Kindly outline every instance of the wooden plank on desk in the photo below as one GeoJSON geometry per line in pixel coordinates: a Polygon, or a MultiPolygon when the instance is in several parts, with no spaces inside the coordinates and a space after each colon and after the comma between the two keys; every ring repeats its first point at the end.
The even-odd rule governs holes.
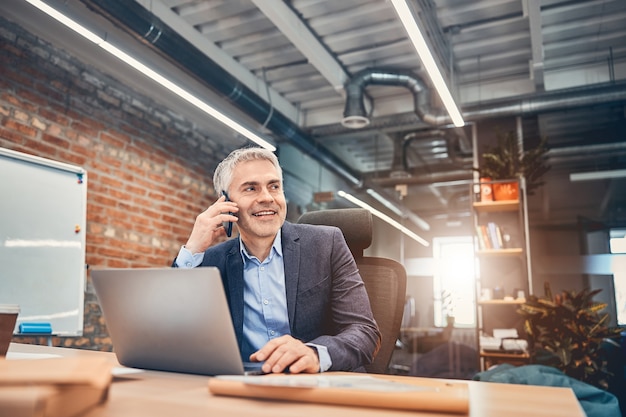
{"type": "Polygon", "coordinates": [[[347,373],[326,373],[309,375],[224,376],[209,379],[209,389],[213,394],[231,396],[266,399],[276,399],[303,402],[405,410],[432,411],[467,414],[469,410],[469,396],[467,383],[418,378],[347,373]]]}

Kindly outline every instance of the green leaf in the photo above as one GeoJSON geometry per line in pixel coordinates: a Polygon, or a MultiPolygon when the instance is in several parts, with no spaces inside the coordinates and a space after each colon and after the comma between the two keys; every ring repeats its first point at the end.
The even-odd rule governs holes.
{"type": "Polygon", "coordinates": [[[520,307],[521,310],[528,313],[532,314],[536,314],[547,315],[548,311],[547,309],[539,307],[537,307],[527,304],[522,304],[520,307]]]}
{"type": "Polygon", "coordinates": [[[550,300],[546,299],[539,299],[538,302],[539,303],[546,306],[553,308],[557,308],[558,306],[557,304],[550,300]]]}
{"type": "Polygon", "coordinates": [[[587,314],[591,314],[596,313],[606,308],[609,305],[606,303],[598,303],[584,310],[587,314]]]}

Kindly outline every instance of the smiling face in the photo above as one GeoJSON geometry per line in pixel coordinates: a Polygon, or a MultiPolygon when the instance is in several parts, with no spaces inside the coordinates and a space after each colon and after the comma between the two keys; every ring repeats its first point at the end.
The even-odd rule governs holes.
{"type": "Polygon", "coordinates": [[[242,239],[246,244],[259,243],[269,241],[270,246],[286,218],[286,202],[283,191],[281,179],[274,165],[269,160],[252,160],[238,163],[234,169],[229,189],[230,199],[238,204],[239,209],[237,225],[242,239]]]}

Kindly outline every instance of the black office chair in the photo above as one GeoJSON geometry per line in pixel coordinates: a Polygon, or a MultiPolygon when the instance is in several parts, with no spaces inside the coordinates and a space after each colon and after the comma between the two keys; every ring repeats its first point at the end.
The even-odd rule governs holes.
{"type": "Polygon", "coordinates": [[[404,267],[397,261],[385,258],[364,256],[362,251],[371,245],[373,224],[371,213],[364,209],[330,209],[326,210],[307,212],[298,219],[298,223],[336,226],[340,228],[356,262],[368,293],[373,315],[378,325],[382,335],[382,340],[380,350],[372,363],[366,366],[367,373],[386,373],[400,332],[406,294],[406,272],[404,267]]]}

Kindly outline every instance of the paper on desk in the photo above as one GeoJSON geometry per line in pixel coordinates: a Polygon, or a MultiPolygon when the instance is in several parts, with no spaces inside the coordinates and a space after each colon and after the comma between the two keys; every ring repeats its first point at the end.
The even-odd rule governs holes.
{"type": "Polygon", "coordinates": [[[60,355],[53,354],[37,353],[17,352],[13,352],[9,351],[6,356],[6,359],[10,360],[19,359],[41,359],[58,358],[62,356],[60,355]]]}
{"type": "Polygon", "coordinates": [[[134,368],[126,367],[114,367],[112,370],[112,375],[115,376],[121,376],[131,374],[143,373],[147,372],[143,369],[134,368]]]}
{"type": "Polygon", "coordinates": [[[321,388],[335,388],[383,392],[388,392],[431,391],[437,391],[438,387],[431,387],[414,385],[388,380],[377,378],[367,375],[336,375],[332,376],[318,375],[310,375],[282,375],[262,376],[245,376],[227,375],[217,376],[217,378],[242,382],[248,384],[277,387],[321,388]]]}
{"type": "Polygon", "coordinates": [[[334,373],[291,375],[274,374],[262,376],[220,376],[209,379],[209,389],[212,394],[231,396],[344,405],[409,410],[442,411],[456,413],[467,413],[469,409],[469,397],[467,383],[442,380],[437,379],[382,375],[369,375],[332,372],[334,373]]]}

